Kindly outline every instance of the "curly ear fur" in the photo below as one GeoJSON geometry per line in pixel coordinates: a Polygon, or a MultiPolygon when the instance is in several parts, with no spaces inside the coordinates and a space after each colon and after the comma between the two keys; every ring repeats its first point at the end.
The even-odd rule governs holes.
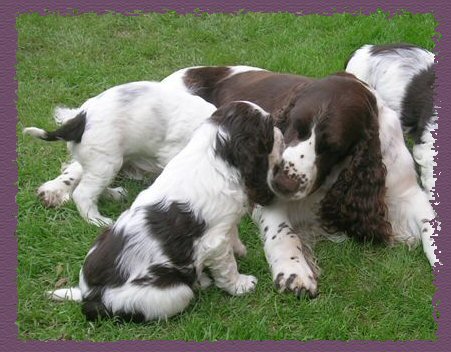
{"type": "Polygon", "coordinates": [[[379,136],[379,127],[376,110],[372,115],[370,125],[365,132],[365,137],[356,145],[349,164],[341,173],[336,181],[321,202],[320,214],[325,229],[330,232],[342,231],[361,241],[390,242],[392,233],[391,226],[387,219],[388,210],[385,201],[386,186],[385,181],[387,172],[382,160],[381,147],[379,136]]]}
{"type": "Polygon", "coordinates": [[[228,135],[226,138],[219,133],[216,140],[216,153],[231,165],[238,169],[244,182],[247,194],[251,202],[263,205],[267,205],[273,200],[274,196],[267,183],[267,178],[269,163],[268,158],[273,146],[274,140],[274,134],[273,121],[271,117],[265,119],[261,118],[260,113],[252,109],[245,103],[238,104],[234,103],[231,107],[227,106],[218,110],[212,117],[228,135]]]}

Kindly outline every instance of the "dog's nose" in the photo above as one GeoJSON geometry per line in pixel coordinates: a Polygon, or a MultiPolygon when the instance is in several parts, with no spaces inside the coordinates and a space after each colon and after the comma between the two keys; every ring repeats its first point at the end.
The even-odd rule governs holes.
{"type": "Polygon", "coordinates": [[[282,171],[282,167],[278,166],[274,170],[274,176],[272,182],[274,188],[281,193],[285,194],[292,193],[298,190],[301,182],[300,178],[295,178],[290,176],[286,173],[282,171]]]}

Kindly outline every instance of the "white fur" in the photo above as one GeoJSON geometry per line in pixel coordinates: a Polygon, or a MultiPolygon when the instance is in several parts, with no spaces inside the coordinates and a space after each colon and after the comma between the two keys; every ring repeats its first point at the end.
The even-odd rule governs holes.
{"type": "MultiPolygon", "coordinates": [[[[294,194],[290,195],[290,200],[298,200],[307,196],[311,191],[314,185],[316,179],[317,173],[315,142],[315,133],[312,127],[312,134],[308,139],[297,144],[288,146],[283,152],[282,156],[283,164],[283,170],[280,171],[287,177],[297,179],[299,183],[298,190],[294,194]]],[[[284,199],[284,195],[278,192],[274,184],[275,183],[273,170],[270,171],[269,184],[272,190],[284,199]]]]}
{"type": "MultiPolygon", "coordinates": [[[[233,295],[239,295],[252,291],[258,281],[254,276],[239,274],[233,251],[234,248],[244,254],[245,248],[238,238],[237,225],[240,219],[248,209],[248,201],[240,173],[221,158],[217,157],[214,151],[217,135],[219,130],[216,124],[206,121],[195,133],[184,149],[169,162],[160,175],[150,187],[140,193],[130,208],[122,214],[114,225],[110,235],[127,237],[127,241],[115,263],[122,274],[128,278],[124,284],[116,287],[106,287],[102,294],[102,303],[113,312],[129,312],[142,313],[146,320],[167,318],[185,309],[194,295],[192,288],[185,284],[163,288],[150,285],[138,285],[131,283],[134,279],[142,277],[149,271],[149,264],[169,264],[170,260],[157,239],[153,237],[146,225],[147,206],[161,202],[168,206],[173,202],[189,204],[189,209],[198,219],[202,219],[206,225],[204,234],[194,242],[193,255],[195,271],[202,287],[208,286],[209,280],[202,271],[207,267],[214,278],[215,285],[233,295]]],[[[80,274],[79,289],[83,298],[87,297],[92,289],[87,282],[82,271],[80,274]]],[[[75,299],[67,291],[78,293],[77,289],[56,290],[50,297],[56,299],[75,299]]],[[[282,143],[274,143],[273,151],[268,157],[271,166],[280,161],[277,157],[281,152],[282,143]]],[[[98,255],[93,247],[87,255],[98,255]]],[[[275,129],[280,137],[281,132],[275,129]]]]}
{"type": "MultiPolygon", "coordinates": [[[[201,98],[156,82],[143,82],[130,83],[114,87],[88,100],[77,109],[57,108],[55,112],[55,121],[64,123],[68,121],[71,113],[76,114],[80,112],[86,112],[86,126],[80,143],[69,142],[68,147],[74,159],[66,170],[70,175],[61,175],[41,186],[37,192],[48,206],[60,205],[70,199],[71,194],[82,217],[95,225],[111,224],[112,220],[100,214],[97,207],[97,200],[122,168],[129,174],[137,178],[146,174],[158,174],[161,170],[186,144],[194,131],[216,108],[201,98]],[[69,177],[73,179],[68,186],[64,183],[69,177]]],[[[115,199],[119,199],[125,194],[125,190],[110,190],[106,192],[115,199]]],[[[46,132],[33,128],[23,130],[37,137],[46,132]]]]}

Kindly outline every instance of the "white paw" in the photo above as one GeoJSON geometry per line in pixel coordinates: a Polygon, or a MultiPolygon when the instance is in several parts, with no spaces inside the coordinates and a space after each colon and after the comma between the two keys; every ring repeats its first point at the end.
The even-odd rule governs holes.
{"type": "Polygon", "coordinates": [[[288,291],[294,292],[298,297],[306,294],[311,298],[317,297],[317,281],[315,273],[307,263],[303,257],[291,257],[295,259],[284,260],[279,263],[274,264],[273,269],[273,277],[276,288],[281,292],[288,291]]]}
{"type": "Polygon", "coordinates": [[[198,283],[201,289],[205,289],[209,287],[212,283],[212,279],[204,272],[203,271],[198,279],[198,283]]]}
{"type": "Polygon", "coordinates": [[[240,274],[235,284],[233,295],[241,295],[249,292],[254,291],[257,283],[257,278],[251,275],[248,275],[240,274]]]}
{"type": "Polygon", "coordinates": [[[125,199],[127,196],[127,191],[122,187],[118,187],[114,188],[107,188],[105,191],[105,195],[111,199],[118,201],[125,199]]]}
{"type": "Polygon", "coordinates": [[[90,223],[96,226],[101,227],[105,227],[110,226],[113,224],[113,220],[110,218],[109,218],[102,216],[97,216],[95,217],[90,217],[86,220],[90,223]]]}
{"type": "Polygon", "coordinates": [[[52,180],[45,183],[38,188],[37,192],[38,196],[46,207],[56,207],[61,205],[65,203],[70,200],[70,192],[67,186],[60,181],[56,180],[52,180]]]}

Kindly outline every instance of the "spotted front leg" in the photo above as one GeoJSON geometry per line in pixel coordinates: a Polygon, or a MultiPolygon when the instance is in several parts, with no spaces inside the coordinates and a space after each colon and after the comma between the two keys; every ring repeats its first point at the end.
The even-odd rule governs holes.
{"type": "Polygon", "coordinates": [[[306,294],[311,298],[317,296],[317,283],[318,269],[308,247],[302,243],[300,238],[292,228],[283,210],[277,207],[257,207],[254,211],[253,215],[254,221],[258,224],[263,241],[266,258],[271,268],[274,282],[276,287],[280,292],[287,291],[293,292],[298,296],[306,294]]]}

